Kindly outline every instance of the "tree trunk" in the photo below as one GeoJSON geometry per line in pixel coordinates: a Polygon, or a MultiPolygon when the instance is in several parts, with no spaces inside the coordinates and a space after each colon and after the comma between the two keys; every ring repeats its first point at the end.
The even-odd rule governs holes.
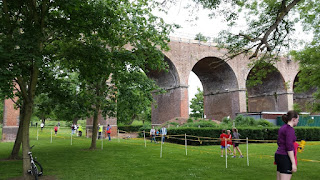
{"type": "Polygon", "coordinates": [[[31,180],[32,178],[32,177],[28,172],[28,171],[30,168],[30,159],[28,153],[30,151],[29,136],[29,124],[31,119],[33,103],[32,102],[26,102],[25,105],[25,112],[23,120],[24,121],[23,124],[24,124],[22,132],[22,139],[23,163],[23,176],[25,180],[31,180]]]}
{"type": "MultiPolygon", "coordinates": [[[[25,104],[22,104],[21,108],[20,108],[19,125],[19,126],[16,138],[15,143],[12,150],[11,154],[8,159],[20,159],[19,154],[20,149],[22,141],[22,133],[24,121],[25,109],[24,111],[25,104]]],[[[24,103],[23,101],[22,103],[24,103]]]]}
{"type": "Polygon", "coordinates": [[[77,121],[80,119],[77,117],[73,119],[73,124],[77,124],[77,121]]]}
{"type": "Polygon", "coordinates": [[[96,149],[97,131],[98,133],[98,118],[100,106],[98,106],[100,105],[96,106],[93,119],[92,134],[92,139],[90,149],[96,149]]]}
{"type": "Polygon", "coordinates": [[[12,150],[11,154],[8,159],[20,159],[19,157],[19,153],[22,141],[22,134],[24,118],[24,113],[22,108],[21,108],[19,120],[19,126],[16,138],[15,143],[12,150]]]}

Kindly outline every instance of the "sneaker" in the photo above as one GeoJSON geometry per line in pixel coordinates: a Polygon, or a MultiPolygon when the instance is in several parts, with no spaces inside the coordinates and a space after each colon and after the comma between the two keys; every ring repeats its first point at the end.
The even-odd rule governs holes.
{"type": "Polygon", "coordinates": [[[244,158],[244,156],[242,155],[240,155],[239,158],[244,158]]]}
{"type": "Polygon", "coordinates": [[[230,155],[233,155],[233,153],[230,153],[230,155]]]}
{"type": "Polygon", "coordinates": [[[220,156],[223,157],[223,155],[220,156]]]}
{"type": "Polygon", "coordinates": [[[236,156],[232,156],[232,158],[236,158],[236,156]]]}

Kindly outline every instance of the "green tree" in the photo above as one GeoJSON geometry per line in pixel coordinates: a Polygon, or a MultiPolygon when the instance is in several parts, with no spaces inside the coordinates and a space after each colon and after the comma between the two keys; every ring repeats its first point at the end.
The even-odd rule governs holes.
{"type": "MultiPolygon", "coordinates": [[[[29,143],[29,125],[32,113],[35,98],[37,94],[37,88],[42,88],[39,79],[46,80],[42,78],[47,71],[52,67],[53,62],[58,61],[56,54],[64,52],[63,47],[70,48],[72,42],[76,46],[81,44],[83,48],[76,52],[78,56],[86,56],[88,52],[88,58],[71,58],[70,60],[85,60],[84,66],[93,66],[86,69],[88,73],[96,71],[98,66],[108,64],[115,72],[123,70],[126,65],[130,65],[129,58],[135,66],[149,66],[155,69],[160,67],[162,63],[160,59],[161,54],[158,50],[166,50],[168,38],[166,36],[170,30],[170,26],[165,25],[162,20],[151,15],[150,12],[153,7],[146,1],[140,1],[131,2],[118,0],[114,1],[102,0],[95,1],[83,0],[63,0],[59,1],[51,0],[20,1],[16,0],[9,1],[3,0],[0,4],[0,82],[1,91],[9,98],[19,95],[21,102],[21,119],[22,137],[23,173],[24,179],[29,179],[32,177],[26,172],[31,167],[28,159],[29,143]],[[132,47],[131,51],[122,48],[129,43],[132,47]],[[104,59],[109,60],[111,59],[113,63],[107,63],[100,61],[104,59]],[[96,47],[98,55],[94,56],[95,52],[96,47]],[[157,57],[152,60],[152,56],[157,57]],[[151,60],[147,59],[149,56],[151,60]]],[[[89,79],[83,78],[87,82],[92,81],[87,87],[94,85],[97,87],[107,78],[106,74],[111,73],[107,68],[107,73],[103,73],[104,79],[100,77],[89,79]]],[[[105,90],[99,88],[91,92],[98,96],[105,90]]],[[[99,110],[99,103],[95,103],[95,110],[99,110]]],[[[98,72],[91,73],[93,78],[98,72]]],[[[63,60],[68,61],[66,54],[63,60]]],[[[91,98],[97,102],[99,98],[91,98]]],[[[85,74],[85,70],[81,72],[85,74]]],[[[84,75],[83,77],[91,77],[84,75]]]]}
{"type": "Polygon", "coordinates": [[[203,117],[204,109],[203,110],[204,106],[204,100],[203,91],[200,90],[200,88],[197,88],[198,92],[196,93],[194,98],[192,98],[190,106],[191,110],[192,108],[191,112],[190,117],[202,118],[203,117]]]}
{"type": "Polygon", "coordinates": [[[195,39],[196,40],[207,42],[208,40],[208,38],[201,33],[197,33],[199,34],[196,34],[195,39]]]}
{"type": "Polygon", "coordinates": [[[151,107],[151,103],[153,102],[153,98],[151,92],[157,89],[155,82],[150,79],[142,72],[136,72],[124,71],[125,75],[123,75],[121,80],[117,86],[118,91],[117,98],[117,121],[126,124],[131,124],[135,119],[142,118],[143,122],[144,120],[150,121],[151,107]]]}

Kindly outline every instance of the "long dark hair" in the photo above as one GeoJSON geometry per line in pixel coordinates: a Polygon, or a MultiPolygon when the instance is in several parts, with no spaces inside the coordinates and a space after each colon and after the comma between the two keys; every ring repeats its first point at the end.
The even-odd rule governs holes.
{"type": "Polygon", "coordinates": [[[292,118],[298,118],[298,113],[292,110],[293,111],[288,111],[287,114],[283,115],[282,117],[282,121],[286,124],[290,121],[291,121],[292,118]]]}

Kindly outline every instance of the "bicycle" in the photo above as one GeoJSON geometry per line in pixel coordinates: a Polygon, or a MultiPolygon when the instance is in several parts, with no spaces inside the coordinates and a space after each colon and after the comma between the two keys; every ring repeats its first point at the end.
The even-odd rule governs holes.
{"type": "Polygon", "coordinates": [[[38,176],[41,176],[43,173],[43,169],[41,165],[36,159],[37,158],[33,159],[33,158],[31,150],[34,146],[34,144],[31,148],[30,146],[30,152],[28,152],[28,154],[30,158],[31,169],[27,171],[29,172],[27,173],[29,173],[35,177],[35,180],[38,180],[38,176]]]}

